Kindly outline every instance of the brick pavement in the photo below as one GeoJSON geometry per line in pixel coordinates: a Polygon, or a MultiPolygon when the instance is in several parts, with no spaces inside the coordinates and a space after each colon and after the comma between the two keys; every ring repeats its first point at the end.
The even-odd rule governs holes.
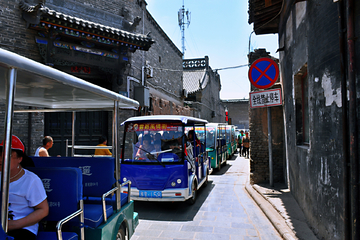
{"type": "Polygon", "coordinates": [[[229,240],[254,240],[258,239],[267,240],[272,240],[281,239],[281,237],[257,205],[245,191],[245,185],[249,178],[249,160],[241,157],[233,157],[233,159],[228,161],[228,165],[223,167],[220,172],[216,172],[209,176],[209,184],[198,192],[198,197],[197,201],[194,205],[190,206],[185,203],[165,203],[143,202],[135,202],[135,211],[139,212],[140,222],[131,240],[151,240],[155,239],[168,240],[191,240],[195,239],[218,240],[224,239],[229,240]]]}

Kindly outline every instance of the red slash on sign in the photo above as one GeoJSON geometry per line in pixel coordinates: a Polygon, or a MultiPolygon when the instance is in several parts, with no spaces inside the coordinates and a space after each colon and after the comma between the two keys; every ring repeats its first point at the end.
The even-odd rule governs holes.
{"type": "Polygon", "coordinates": [[[279,69],[277,63],[273,60],[269,58],[261,58],[257,60],[251,65],[248,73],[249,79],[253,86],[260,89],[265,89],[270,87],[277,81],[279,74],[279,69]]]}

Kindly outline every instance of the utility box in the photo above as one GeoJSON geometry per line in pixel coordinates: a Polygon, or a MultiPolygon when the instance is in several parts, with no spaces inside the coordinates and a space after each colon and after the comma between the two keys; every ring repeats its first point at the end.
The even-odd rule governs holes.
{"type": "Polygon", "coordinates": [[[139,102],[140,106],[145,107],[149,107],[150,105],[150,99],[149,88],[144,86],[137,86],[135,87],[134,88],[134,99],[139,102]]]}

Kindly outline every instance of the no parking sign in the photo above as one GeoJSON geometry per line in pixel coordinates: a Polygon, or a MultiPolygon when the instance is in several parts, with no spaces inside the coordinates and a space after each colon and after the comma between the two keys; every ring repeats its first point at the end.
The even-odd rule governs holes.
{"type": "Polygon", "coordinates": [[[273,60],[269,58],[259,58],[250,66],[248,74],[250,82],[251,82],[254,87],[261,89],[265,89],[270,87],[277,81],[279,74],[279,69],[277,63],[273,60]]]}

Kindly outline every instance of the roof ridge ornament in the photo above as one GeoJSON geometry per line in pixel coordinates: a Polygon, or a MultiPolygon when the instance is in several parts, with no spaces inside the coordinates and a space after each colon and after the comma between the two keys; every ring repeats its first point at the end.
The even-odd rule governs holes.
{"type": "Polygon", "coordinates": [[[27,24],[39,24],[40,22],[41,11],[45,6],[45,4],[46,0],[38,0],[38,4],[34,5],[32,5],[28,3],[24,0],[20,0],[19,5],[20,7],[23,11],[23,15],[22,15],[25,21],[26,19],[27,24]]]}

